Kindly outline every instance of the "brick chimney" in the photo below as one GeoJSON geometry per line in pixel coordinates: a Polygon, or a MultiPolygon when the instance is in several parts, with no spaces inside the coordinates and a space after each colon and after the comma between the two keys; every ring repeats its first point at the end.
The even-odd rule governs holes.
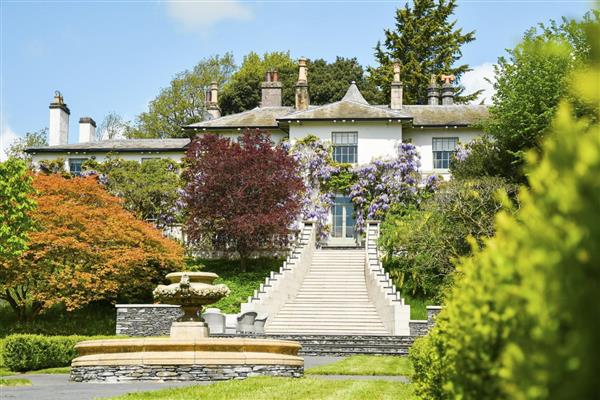
{"type": "Polygon", "coordinates": [[[441,77],[444,82],[442,86],[441,94],[442,100],[442,105],[450,105],[454,104],[454,97],[455,89],[452,84],[455,79],[455,75],[442,75],[441,77]]]}
{"type": "Polygon", "coordinates": [[[393,65],[393,70],[394,74],[393,76],[393,80],[391,84],[391,99],[390,108],[393,110],[401,110],[403,103],[403,85],[400,79],[400,65],[397,61],[393,65]]]}
{"type": "Polygon", "coordinates": [[[282,106],[282,89],[283,85],[279,80],[278,70],[271,70],[266,73],[265,80],[261,85],[261,100],[260,107],[278,107],[282,106]]]}
{"type": "Polygon", "coordinates": [[[295,106],[296,110],[304,110],[308,109],[310,102],[308,88],[308,83],[307,74],[308,70],[307,65],[307,58],[301,57],[298,64],[299,68],[298,80],[295,86],[296,91],[295,94],[295,106]]]}
{"type": "Polygon", "coordinates": [[[83,143],[94,142],[96,139],[96,122],[92,118],[88,117],[81,117],[79,121],[79,143],[83,143]]]}
{"type": "Polygon", "coordinates": [[[221,117],[221,112],[218,103],[218,86],[217,82],[213,81],[210,86],[209,90],[207,92],[206,97],[207,111],[213,120],[214,119],[221,117]]]}
{"type": "Polygon", "coordinates": [[[436,106],[439,105],[440,92],[438,83],[437,82],[437,76],[433,74],[432,73],[430,80],[430,84],[427,91],[428,103],[428,105],[436,106]]]}
{"type": "Polygon", "coordinates": [[[69,125],[69,120],[70,110],[64,102],[63,96],[59,91],[55,91],[55,95],[53,100],[49,107],[50,111],[49,132],[49,146],[60,145],[64,145],[68,143],[69,125]]]}

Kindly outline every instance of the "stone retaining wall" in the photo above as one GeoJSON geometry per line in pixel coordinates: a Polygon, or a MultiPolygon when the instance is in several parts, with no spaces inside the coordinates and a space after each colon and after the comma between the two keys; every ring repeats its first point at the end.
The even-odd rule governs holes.
{"type": "Polygon", "coordinates": [[[435,320],[442,308],[441,306],[427,306],[427,320],[410,320],[409,322],[410,336],[424,336],[432,329],[435,324],[435,320]]]}
{"type": "Polygon", "coordinates": [[[170,334],[170,328],[172,323],[183,314],[178,305],[150,304],[118,304],[115,306],[117,310],[116,317],[116,335],[135,336],[165,336],[170,334]]]}
{"type": "Polygon", "coordinates": [[[79,366],[71,368],[71,380],[77,382],[104,382],[108,383],[117,382],[140,381],[214,381],[236,379],[242,379],[255,376],[273,376],[298,378],[303,376],[304,370],[303,366],[279,365],[215,365],[211,366],[201,365],[131,365],[127,366],[79,366]]]}

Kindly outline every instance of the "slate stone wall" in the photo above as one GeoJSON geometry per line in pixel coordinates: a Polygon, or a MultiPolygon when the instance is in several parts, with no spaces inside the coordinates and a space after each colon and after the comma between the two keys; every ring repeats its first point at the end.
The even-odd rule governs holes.
{"type": "Polygon", "coordinates": [[[435,324],[435,320],[442,308],[441,306],[427,306],[427,320],[410,320],[409,322],[410,336],[423,336],[427,334],[431,330],[435,324]]]}
{"type": "Polygon", "coordinates": [[[116,334],[127,336],[165,336],[170,334],[170,328],[172,323],[183,314],[178,305],[148,304],[116,304],[117,311],[116,315],[116,334]]]}
{"type": "Polygon", "coordinates": [[[104,382],[108,383],[117,382],[142,381],[215,381],[235,379],[242,379],[255,376],[273,376],[298,378],[303,376],[304,372],[303,366],[276,365],[220,365],[216,366],[194,365],[132,365],[128,366],[80,366],[71,368],[71,380],[77,382],[104,382]]]}
{"type": "Polygon", "coordinates": [[[429,330],[428,321],[426,320],[411,320],[410,322],[409,320],[409,325],[410,335],[413,336],[423,336],[427,334],[429,330]]]}

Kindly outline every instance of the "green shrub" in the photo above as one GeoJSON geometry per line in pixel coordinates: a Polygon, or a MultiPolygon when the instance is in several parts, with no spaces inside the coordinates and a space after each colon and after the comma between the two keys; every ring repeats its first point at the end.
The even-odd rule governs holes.
{"type": "Polygon", "coordinates": [[[67,311],[64,305],[60,304],[44,311],[34,319],[30,321],[19,321],[17,316],[7,302],[0,300],[0,337],[20,333],[39,334],[51,336],[77,335],[88,336],[115,334],[116,312],[114,305],[107,302],[95,302],[73,311],[67,311]]]}
{"type": "MultiPolygon", "coordinates": [[[[503,212],[497,217],[497,235],[486,241],[484,248],[460,263],[458,269],[462,274],[432,332],[411,350],[411,357],[416,371],[413,380],[418,395],[425,399],[589,399],[598,397],[598,372],[600,368],[600,289],[600,124],[591,125],[588,119],[575,119],[570,104],[561,104],[551,132],[542,149],[543,158],[539,161],[530,156],[530,189],[523,188],[520,193],[521,207],[516,217],[503,212]]],[[[594,68],[577,75],[575,83],[579,96],[598,106],[600,102],[600,58],[594,68]]],[[[596,36],[594,54],[600,56],[600,25],[595,24],[596,36]]]]}
{"type": "Polygon", "coordinates": [[[47,368],[61,367],[65,367],[70,365],[72,359],[76,357],[77,353],[74,347],[78,342],[85,340],[104,338],[105,337],[67,336],[48,336],[24,334],[17,334],[6,337],[2,344],[3,357],[5,366],[12,371],[22,372],[47,368]]]}

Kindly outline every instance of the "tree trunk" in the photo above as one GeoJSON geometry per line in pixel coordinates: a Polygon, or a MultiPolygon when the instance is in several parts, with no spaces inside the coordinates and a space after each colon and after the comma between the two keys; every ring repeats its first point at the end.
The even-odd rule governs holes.
{"type": "Polygon", "coordinates": [[[248,258],[246,254],[240,253],[240,268],[243,273],[247,272],[247,262],[248,258]]]}

